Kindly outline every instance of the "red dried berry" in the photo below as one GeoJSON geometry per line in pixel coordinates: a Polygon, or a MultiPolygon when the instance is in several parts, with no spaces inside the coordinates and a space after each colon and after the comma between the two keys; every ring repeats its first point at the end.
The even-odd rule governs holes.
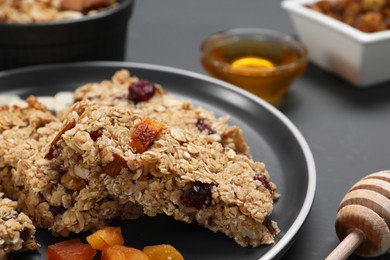
{"type": "Polygon", "coordinates": [[[90,136],[93,141],[95,141],[100,137],[102,136],[103,132],[103,128],[100,128],[96,130],[91,132],[92,133],[89,133],[90,136]]]}
{"type": "Polygon", "coordinates": [[[270,193],[271,195],[273,192],[271,186],[269,182],[264,174],[259,173],[254,176],[254,180],[260,181],[262,184],[270,193]]]}
{"type": "Polygon", "coordinates": [[[49,207],[49,211],[55,216],[56,216],[65,212],[66,209],[61,205],[62,206],[58,206],[50,205],[49,207]]]}
{"type": "Polygon", "coordinates": [[[264,224],[264,225],[273,236],[277,235],[276,234],[276,231],[272,224],[272,221],[268,218],[266,218],[263,224],[264,224]]]}
{"type": "Polygon", "coordinates": [[[206,123],[205,122],[205,121],[201,119],[197,119],[199,120],[197,121],[196,126],[201,132],[205,130],[209,130],[208,131],[209,134],[213,134],[216,132],[206,123]]]}
{"type": "Polygon", "coordinates": [[[20,231],[20,239],[24,240],[22,241],[27,241],[29,237],[29,233],[27,229],[24,229],[20,231]]]}
{"type": "Polygon", "coordinates": [[[129,92],[128,99],[133,101],[136,102],[147,101],[153,97],[155,93],[155,84],[152,82],[145,80],[142,79],[132,84],[129,87],[129,92]]]}
{"type": "Polygon", "coordinates": [[[183,204],[188,207],[192,207],[198,209],[209,206],[211,203],[212,198],[212,194],[211,189],[212,189],[212,185],[199,182],[196,182],[193,187],[185,191],[183,195],[182,200],[183,204]]]}

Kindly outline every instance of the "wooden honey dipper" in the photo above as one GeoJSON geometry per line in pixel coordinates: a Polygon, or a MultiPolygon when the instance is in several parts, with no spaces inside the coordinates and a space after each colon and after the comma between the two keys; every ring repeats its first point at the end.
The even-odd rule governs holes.
{"type": "Polygon", "coordinates": [[[341,242],[331,253],[325,260],[336,260],[346,259],[350,254],[354,253],[360,256],[369,257],[379,256],[379,255],[390,252],[390,170],[373,173],[367,176],[362,179],[354,185],[348,191],[340,203],[335,225],[337,235],[341,242]]]}

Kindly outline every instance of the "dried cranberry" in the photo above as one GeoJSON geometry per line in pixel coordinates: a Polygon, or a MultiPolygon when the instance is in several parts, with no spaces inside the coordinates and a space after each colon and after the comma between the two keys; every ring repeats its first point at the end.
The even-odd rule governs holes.
{"type": "Polygon", "coordinates": [[[63,213],[65,210],[65,208],[61,205],[62,206],[58,206],[50,205],[49,207],[49,211],[55,216],[56,216],[63,213]]]}
{"type": "Polygon", "coordinates": [[[92,133],[89,133],[90,136],[93,141],[95,141],[100,137],[102,136],[103,130],[104,129],[100,128],[96,130],[91,132],[92,133]]]}
{"type": "Polygon", "coordinates": [[[211,189],[212,189],[212,185],[199,182],[196,182],[193,187],[192,187],[184,192],[182,199],[183,204],[188,207],[192,207],[198,209],[209,206],[211,203],[212,198],[212,194],[211,189]]]}
{"type": "Polygon", "coordinates": [[[155,93],[155,84],[149,81],[141,79],[141,80],[131,84],[129,87],[129,92],[128,99],[133,101],[136,102],[146,101],[152,98],[155,93]]]}
{"type": "Polygon", "coordinates": [[[20,239],[24,240],[22,241],[27,241],[29,237],[29,233],[28,230],[24,229],[21,231],[20,232],[20,239]]]}
{"type": "Polygon", "coordinates": [[[196,122],[196,126],[200,131],[207,130],[208,130],[209,135],[210,134],[214,134],[216,132],[206,123],[205,122],[205,121],[201,119],[198,119],[197,124],[196,122]]]}
{"type": "Polygon", "coordinates": [[[269,182],[266,178],[267,177],[263,174],[259,173],[254,176],[254,180],[256,180],[260,181],[265,188],[272,194],[273,192],[269,182]]]}
{"type": "Polygon", "coordinates": [[[276,235],[276,231],[272,224],[272,221],[270,219],[266,218],[263,224],[264,224],[264,225],[273,236],[276,235]]]}

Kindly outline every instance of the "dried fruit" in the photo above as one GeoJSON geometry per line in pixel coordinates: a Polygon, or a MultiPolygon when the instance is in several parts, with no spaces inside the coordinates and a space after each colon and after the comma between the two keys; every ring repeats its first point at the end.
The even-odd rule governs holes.
{"type": "Polygon", "coordinates": [[[104,129],[100,128],[96,130],[91,132],[92,133],[89,133],[90,136],[93,141],[95,141],[100,137],[102,136],[103,130],[104,129]]]}
{"type": "Polygon", "coordinates": [[[270,184],[265,175],[261,173],[259,173],[254,176],[254,180],[260,181],[265,188],[272,194],[273,192],[270,184]]]}
{"type": "Polygon", "coordinates": [[[140,80],[136,82],[131,84],[129,87],[129,94],[128,99],[133,101],[136,102],[147,101],[153,97],[155,93],[155,84],[147,80],[140,79],[140,80]]]}
{"type": "Polygon", "coordinates": [[[265,225],[265,226],[272,235],[276,235],[277,232],[276,231],[272,224],[272,221],[268,218],[266,218],[263,224],[265,225]]]}
{"type": "Polygon", "coordinates": [[[86,239],[88,242],[94,249],[101,250],[108,246],[118,245],[122,245],[124,244],[124,240],[121,232],[121,228],[119,227],[105,227],[96,231],[92,234],[86,237],[86,239]]]}
{"type": "Polygon", "coordinates": [[[324,0],[303,5],[306,7],[312,9],[326,15],[352,26],[361,31],[369,33],[374,32],[383,31],[389,29],[389,21],[390,15],[389,10],[389,2],[384,0],[343,0],[335,1],[324,0]]]}
{"type": "Polygon", "coordinates": [[[46,254],[48,260],[68,260],[72,259],[85,260],[92,260],[96,254],[96,250],[91,247],[90,245],[82,243],[79,239],[71,239],[48,246],[46,254]]]}
{"type": "Polygon", "coordinates": [[[105,248],[102,252],[102,255],[101,260],[149,260],[149,258],[145,253],[140,250],[134,248],[122,246],[123,245],[112,245],[114,246],[109,246],[105,248]]]}
{"type": "Polygon", "coordinates": [[[49,207],[49,211],[54,215],[52,216],[56,216],[63,213],[63,211],[64,213],[66,209],[61,205],[59,206],[50,205],[49,207]]]}
{"type": "Polygon", "coordinates": [[[131,136],[130,145],[130,146],[134,148],[137,153],[141,153],[145,151],[152,143],[158,136],[161,133],[162,129],[162,125],[158,123],[147,117],[145,117],[136,127],[134,131],[131,136]]]}
{"type": "Polygon", "coordinates": [[[211,204],[212,198],[212,194],[211,190],[213,186],[212,185],[199,182],[196,182],[192,187],[184,192],[182,199],[183,204],[188,207],[192,207],[198,209],[209,206],[211,204]]]}
{"type": "Polygon", "coordinates": [[[184,260],[183,256],[172,246],[167,244],[164,244],[160,245],[148,246],[144,247],[143,252],[148,256],[150,260],[168,260],[166,259],[175,260],[184,260]]]}
{"type": "Polygon", "coordinates": [[[118,175],[120,175],[119,174],[123,168],[127,167],[127,163],[126,161],[121,155],[114,153],[113,156],[113,161],[103,166],[103,171],[107,174],[114,177],[118,175]]]}
{"type": "Polygon", "coordinates": [[[206,123],[205,122],[205,121],[201,119],[199,119],[196,124],[196,126],[201,132],[205,130],[209,130],[208,131],[209,134],[213,134],[216,132],[206,123]]]}
{"type": "Polygon", "coordinates": [[[85,13],[91,10],[94,10],[108,7],[114,4],[115,2],[116,1],[108,0],[62,0],[60,1],[61,5],[61,9],[64,10],[68,10],[81,12],[85,12],[85,13]]]}

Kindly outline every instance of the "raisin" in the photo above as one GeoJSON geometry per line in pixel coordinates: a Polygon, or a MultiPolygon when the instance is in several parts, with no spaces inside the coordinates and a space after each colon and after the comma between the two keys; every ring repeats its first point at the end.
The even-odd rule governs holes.
{"type": "Polygon", "coordinates": [[[63,213],[65,210],[65,208],[61,205],[62,206],[58,206],[50,205],[49,207],[49,211],[55,216],[56,216],[63,213]]]}
{"type": "Polygon", "coordinates": [[[104,129],[100,128],[96,130],[91,132],[92,133],[89,133],[90,136],[93,141],[95,141],[100,137],[102,136],[103,130],[104,129]]]}
{"type": "Polygon", "coordinates": [[[212,194],[211,190],[213,186],[209,184],[205,184],[200,182],[196,182],[192,187],[184,192],[182,199],[183,204],[188,207],[192,207],[198,209],[200,209],[204,207],[210,206],[212,198],[212,194]]]}
{"type": "Polygon", "coordinates": [[[268,218],[266,218],[263,224],[264,224],[264,225],[273,236],[277,235],[276,234],[276,231],[273,226],[272,223],[272,221],[268,218]]]}
{"type": "Polygon", "coordinates": [[[129,87],[129,92],[128,99],[133,101],[136,102],[147,101],[153,97],[155,93],[155,84],[149,81],[141,79],[141,80],[131,84],[129,87]]]}
{"type": "Polygon", "coordinates": [[[28,230],[24,229],[21,231],[20,232],[20,239],[24,240],[22,241],[27,241],[29,237],[29,233],[28,230]]]}
{"type": "Polygon", "coordinates": [[[197,121],[196,126],[201,132],[205,130],[209,130],[208,131],[209,134],[213,134],[216,132],[206,123],[205,122],[205,121],[201,119],[197,119],[199,120],[197,121]]]}
{"type": "Polygon", "coordinates": [[[265,175],[260,173],[259,173],[254,176],[254,180],[260,181],[262,184],[270,193],[271,194],[273,193],[272,189],[268,180],[267,180],[265,175]]]}

